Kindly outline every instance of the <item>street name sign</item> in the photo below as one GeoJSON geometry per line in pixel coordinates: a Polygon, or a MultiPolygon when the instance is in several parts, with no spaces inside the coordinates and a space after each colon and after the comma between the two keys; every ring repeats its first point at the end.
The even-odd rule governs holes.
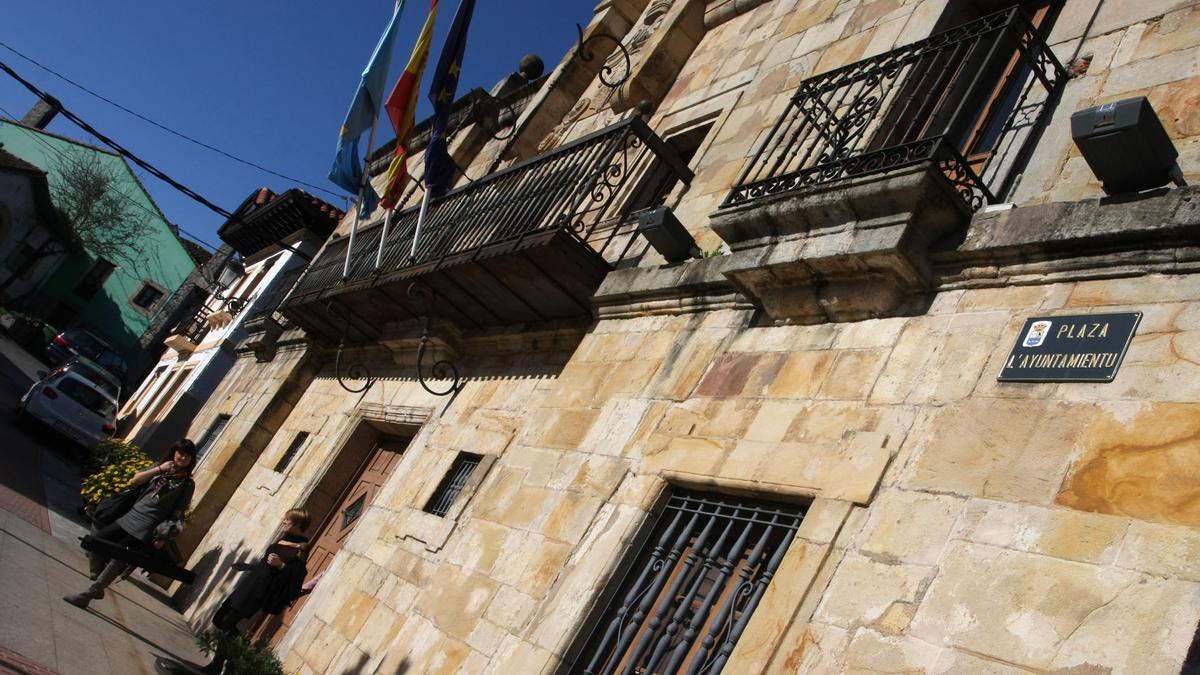
{"type": "Polygon", "coordinates": [[[1140,312],[1127,313],[1034,317],[1027,319],[997,379],[1002,382],[1109,382],[1114,379],[1142,316],[1140,312]]]}

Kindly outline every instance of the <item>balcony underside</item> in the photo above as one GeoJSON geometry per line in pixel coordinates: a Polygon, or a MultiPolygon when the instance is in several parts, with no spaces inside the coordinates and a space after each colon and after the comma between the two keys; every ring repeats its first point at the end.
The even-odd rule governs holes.
{"type": "Polygon", "coordinates": [[[590,299],[610,269],[608,262],[566,228],[554,228],[468,251],[363,280],[332,285],[319,292],[289,299],[282,311],[290,319],[305,327],[315,339],[334,344],[343,338],[350,343],[373,341],[385,334],[387,324],[409,321],[429,316],[450,321],[464,332],[518,324],[591,318],[590,299]],[[425,287],[433,293],[431,303],[426,295],[409,292],[414,283],[425,287]]]}

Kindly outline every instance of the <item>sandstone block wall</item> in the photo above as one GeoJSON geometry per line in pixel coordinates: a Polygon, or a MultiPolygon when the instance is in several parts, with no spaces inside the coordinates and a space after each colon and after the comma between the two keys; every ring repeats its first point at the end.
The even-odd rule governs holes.
{"type": "MultiPolygon", "coordinates": [[[[1200,360],[1191,353],[1200,340],[1200,284],[1195,277],[1150,277],[944,293],[926,316],[804,327],[748,327],[749,312],[600,321],[555,376],[520,377],[537,357],[470,364],[496,378],[470,381],[453,401],[432,398],[410,379],[385,377],[362,397],[347,395],[325,371],[308,389],[222,513],[206,543],[249,553],[261,547],[283,510],[305,501],[363,406],[428,410],[398,468],[328,572],[281,645],[288,667],[319,674],[359,663],[388,669],[402,662],[440,672],[528,672],[554,668],[655,500],[668,483],[729,489],[813,504],[802,531],[734,656],[733,671],[825,672],[903,667],[935,673],[987,667],[997,672],[1094,666],[1118,672],[1175,672],[1200,614],[1200,580],[1192,568],[1200,542],[1196,518],[1200,360]],[[994,379],[1027,314],[1133,311],[1146,315],[1119,375],[1112,384],[999,384],[994,379]],[[494,456],[495,460],[452,524],[420,511],[457,450],[494,456]],[[294,432],[313,434],[285,479],[272,491],[272,467],[294,432]]],[[[214,591],[191,614],[198,622],[221,598],[214,591]]]]}
{"type": "MultiPolygon", "coordinates": [[[[1188,247],[1156,252],[1177,274],[1150,274],[1136,253],[1121,249],[1116,261],[1059,263],[1052,279],[1018,259],[993,288],[971,288],[970,270],[915,316],[804,326],[768,325],[751,309],[676,306],[650,317],[631,309],[594,322],[568,350],[549,349],[515,329],[503,350],[480,336],[463,336],[464,388],[451,398],[432,397],[413,380],[413,363],[372,345],[350,355],[380,378],[363,394],[346,393],[329,365],[295,393],[295,403],[251,455],[222,446],[201,469],[201,494],[222,474],[245,470],[192,559],[215,562],[187,616],[202,625],[230,585],[221,563],[261,552],[285,510],[299,504],[330,504],[330,486],[347,473],[346,448],[380,432],[410,438],[401,460],[278,647],[290,672],[541,672],[557,669],[649,515],[672,484],[808,504],[809,515],[729,663],[727,672],[1177,672],[1200,616],[1198,473],[1200,449],[1200,282],[1188,247]],[[1142,311],[1142,322],[1116,381],[1105,384],[998,384],[996,377],[1027,316],[1142,311]],[[485,455],[478,477],[445,518],[422,510],[459,451],[485,455]],[[302,430],[311,436],[284,473],[273,469],[293,437],[302,430]]],[[[651,31],[640,50],[682,60],[668,88],[647,79],[642,90],[662,92],[650,125],[664,134],[708,121],[714,125],[694,161],[695,182],[672,196],[678,213],[706,251],[721,243],[705,225],[801,79],[927,36],[947,3],[927,0],[772,0],[739,8],[706,2],[702,37],[689,32],[683,56],[651,31]]],[[[1086,72],[1072,81],[1016,192],[1019,205],[1093,197],[1101,193],[1064,131],[1071,110],[1140,93],[1150,97],[1180,149],[1184,172],[1195,177],[1197,132],[1192,121],[1199,28],[1193,2],[1068,0],[1049,40],[1060,58],[1091,56],[1086,72]]],[[[521,159],[618,120],[607,91],[564,63],[549,81],[564,88],[531,106],[526,121],[538,137],[485,145],[474,167],[521,159]]],[[[247,439],[295,365],[278,362],[256,370],[243,363],[195,422],[198,430],[225,409],[238,409],[226,437],[247,439]]],[[[601,3],[592,25],[632,32],[653,2],[601,3]]],[[[690,26],[678,7],[661,18],[690,26]]]]}

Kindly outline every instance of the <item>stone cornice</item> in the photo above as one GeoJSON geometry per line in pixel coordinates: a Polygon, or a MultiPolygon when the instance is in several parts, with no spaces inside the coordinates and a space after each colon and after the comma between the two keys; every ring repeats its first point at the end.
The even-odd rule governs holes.
{"type": "MultiPolygon", "coordinates": [[[[1160,190],[1138,195],[1036,205],[975,214],[965,230],[937,243],[929,253],[932,276],[931,294],[960,288],[1042,284],[1088,279],[1131,277],[1154,273],[1191,273],[1200,271],[1200,186],[1160,190]]],[[[658,267],[628,268],[610,273],[594,297],[593,305],[599,319],[611,319],[657,314],[688,314],[727,308],[747,309],[754,306],[726,274],[733,270],[752,270],[769,262],[771,247],[765,244],[723,256],[658,267]]]]}

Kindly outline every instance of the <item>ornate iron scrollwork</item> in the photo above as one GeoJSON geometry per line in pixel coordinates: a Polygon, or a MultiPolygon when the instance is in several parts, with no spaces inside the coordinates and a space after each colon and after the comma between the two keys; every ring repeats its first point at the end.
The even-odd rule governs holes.
{"type": "Polygon", "coordinates": [[[510,103],[497,101],[507,109],[510,122],[507,126],[502,126],[500,122],[500,114],[497,115],[497,125],[499,128],[496,132],[492,133],[492,139],[499,141],[504,141],[512,138],[516,130],[517,114],[514,108],[510,103]],[[504,133],[505,128],[508,133],[504,133]]]}
{"type": "Polygon", "coordinates": [[[331,302],[326,307],[332,313],[335,305],[344,313],[346,320],[346,327],[339,342],[335,357],[335,376],[340,386],[345,390],[351,393],[362,393],[366,391],[374,384],[375,380],[370,371],[364,364],[358,363],[349,364],[344,377],[342,363],[345,347],[345,339],[350,327],[351,313],[350,309],[335,303],[331,302]],[[354,380],[363,380],[363,384],[357,388],[347,384],[347,378],[354,380]]]}
{"type": "Polygon", "coordinates": [[[573,56],[583,63],[591,62],[595,57],[589,45],[597,40],[608,40],[613,42],[623,58],[625,65],[623,74],[618,79],[610,79],[615,71],[613,67],[605,63],[598,74],[600,81],[607,86],[614,89],[625,83],[629,78],[632,72],[632,59],[630,53],[621,41],[612,35],[605,33],[595,33],[585,40],[583,27],[577,23],[577,28],[579,36],[578,44],[573,56]]]}
{"type": "Polygon", "coordinates": [[[425,285],[414,282],[409,286],[407,293],[410,299],[424,305],[424,320],[416,357],[417,376],[419,384],[428,392],[436,396],[443,396],[455,394],[462,388],[461,376],[457,366],[448,359],[440,359],[433,362],[429,371],[431,379],[442,380],[450,379],[450,385],[446,389],[434,388],[426,379],[424,364],[427,349],[430,341],[429,334],[432,322],[435,293],[425,285]]]}
{"type": "Polygon", "coordinates": [[[630,130],[625,130],[621,135],[613,140],[609,156],[600,161],[594,170],[590,179],[591,183],[585,188],[584,195],[574,207],[574,212],[568,215],[565,223],[582,236],[586,236],[589,222],[595,223],[603,219],[606,214],[611,215],[610,208],[628,182],[630,176],[637,168],[638,153],[643,146],[643,141],[630,130]]]}

